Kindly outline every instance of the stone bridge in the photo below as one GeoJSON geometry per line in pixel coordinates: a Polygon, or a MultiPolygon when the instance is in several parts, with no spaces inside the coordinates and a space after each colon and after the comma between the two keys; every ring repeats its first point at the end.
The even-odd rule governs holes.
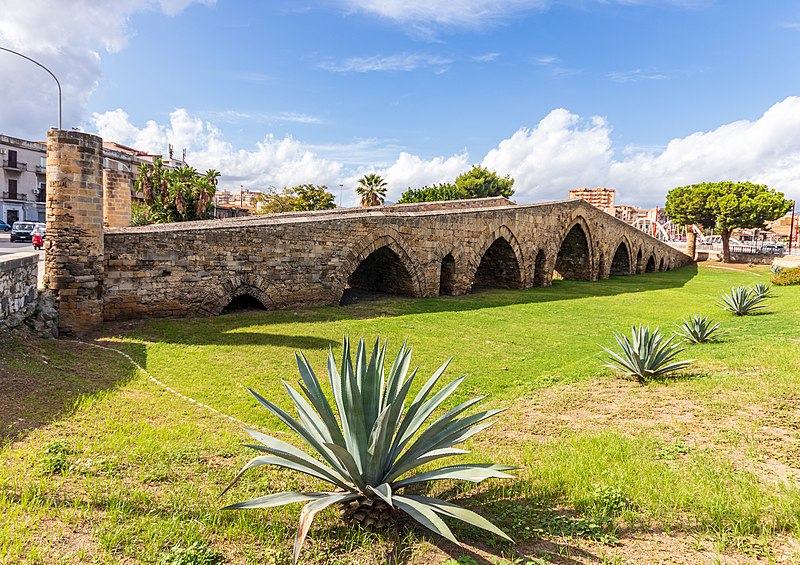
{"type": "Polygon", "coordinates": [[[59,298],[60,329],[65,333],[85,331],[106,320],[159,316],[215,315],[239,297],[248,296],[270,309],[339,304],[347,293],[360,290],[416,297],[466,294],[476,287],[525,288],[550,285],[553,277],[585,281],[671,269],[692,262],[688,256],[582,201],[577,200],[518,206],[503,198],[259,216],[177,224],[107,229],[103,227],[103,202],[102,161],[94,154],[100,139],[83,133],[51,130],[48,145],[48,223],[46,280],[59,298]]]}

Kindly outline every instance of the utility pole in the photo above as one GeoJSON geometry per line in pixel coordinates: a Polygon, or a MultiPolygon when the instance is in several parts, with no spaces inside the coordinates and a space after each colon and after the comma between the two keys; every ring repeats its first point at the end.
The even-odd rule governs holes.
{"type": "Polygon", "coordinates": [[[792,201],[792,213],[790,223],[789,237],[788,248],[788,253],[791,254],[792,250],[792,245],[794,237],[795,217],[795,209],[796,201],[792,201]]]}

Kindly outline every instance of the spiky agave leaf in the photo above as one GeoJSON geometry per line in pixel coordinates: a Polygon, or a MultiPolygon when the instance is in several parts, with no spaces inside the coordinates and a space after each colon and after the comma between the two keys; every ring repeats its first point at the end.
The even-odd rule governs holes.
{"type": "Polygon", "coordinates": [[[295,470],[335,485],[337,492],[280,493],[228,506],[225,509],[258,508],[307,501],[302,512],[294,549],[295,564],[314,515],[329,505],[367,499],[401,510],[432,531],[454,541],[454,536],[440,516],[461,520],[511,540],[501,530],[474,512],[440,500],[397,493],[398,489],[435,480],[463,480],[477,483],[490,478],[514,478],[505,472],[515,468],[507,465],[487,464],[453,465],[408,476],[413,470],[434,460],[468,453],[456,446],[493,424],[490,418],[503,411],[495,409],[466,415],[466,412],[483,398],[472,399],[451,408],[430,424],[429,419],[453,393],[465,377],[458,378],[434,391],[450,361],[446,361],[423,385],[409,404],[408,397],[417,372],[409,372],[412,349],[404,342],[387,373],[386,368],[386,346],[377,338],[369,356],[363,340],[359,340],[353,361],[349,342],[345,337],[340,364],[329,351],[327,367],[332,402],[323,390],[319,380],[303,354],[296,355],[300,376],[299,391],[287,383],[283,383],[297,413],[295,418],[252,390],[248,389],[257,401],[301,437],[316,453],[316,458],[287,443],[254,430],[246,430],[259,444],[247,445],[265,454],[249,461],[223,493],[236,483],[247,470],[268,464],[295,470]]]}
{"type": "Polygon", "coordinates": [[[746,315],[754,311],[765,307],[764,301],[766,297],[757,295],[749,288],[741,286],[731,288],[728,294],[721,295],[718,304],[724,309],[730,311],[737,316],[741,316],[746,315]]]}
{"type": "Polygon", "coordinates": [[[693,360],[672,361],[684,349],[673,343],[674,337],[665,338],[657,326],[652,332],[648,326],[633,325],[630,340],[624,335],[614,331],[614,336],[621,351],[615,351],[603,346],[600,347],[608,353],[610,357],[604,365],[613,369],[624,372],[630,376],[636,377],[638,381],[645,382],[654,378],[688,366],[693,360]]]}
{"type": "Polygon", "coordinates": [[[770,284],[765,282],[761,282],[754,284],[751,290],[753,294],[763,299],[768,298],[772,296],[772,288],[770,284]]]}
{"type": "Polygon", "coordinates": [[[720,324],[713,321],[708,316],[694,315],[689,319],[683,319],[681,324],[677,326],[676,334],[691,343],[703,343],[711,340],[715,338],[714,334],[718,332],[720,324]]]}

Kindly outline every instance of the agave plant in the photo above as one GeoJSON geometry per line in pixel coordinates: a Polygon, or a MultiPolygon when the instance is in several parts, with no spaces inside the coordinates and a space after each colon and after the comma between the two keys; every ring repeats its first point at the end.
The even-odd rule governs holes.
{"type": "Polygon", "coordinates": [[[224,509],[266,508],[299,502],[307,503],[301,511],[292,562],[296,563],[315,513],[334,504],[345,506],[345,517],[364,526],[382,526],[402,511],[430,530],[452,541],[458,542],[441,517],[454,518],[494,533],[510,541],[507,535],[479,514],[440,499],[405,493],[404,488],[436,480],[464,480],[477,483],[489,478],[514,478],[505,472],[515,467],[496,464],[460,464],[409,475],[414,469],[438,459],[469,453],[456,446],[493,424],[487,420],[503,410],[493,409],[467,415],[462,415],[483,398],[476,398],[457,405],[426,426],[428,419],[456,389],[465,377],[458,378],[432,393],[450,361],[445,362],[427,381],[406,408],[408,396],[417,371],[408,374],[412,350],[404,343],[387,374],[385,368],[386,344],[381,345],[378,337],[368,360],[363,340],[359,341],[354,363],[348,340],[344,340],[341,362],[338,367],[332,351],[328,355],[327,370],[334,405],[329,402],[318,379],[304,355],[296,355],[302,394],[287,383],[283,383],[298,413],[298,420],[254,391],[248,389],[257,401],[301,437],[316,452],[317,458],[283,441],[251,429],[245,431],[260,444],[247,446],[266,454],[250,460],[222,493],[230,489],[247,470],[264,465],[274,465],[295,470],[334,485],[330,492],[280,492],[228,506],[224,509]]]}
{"type": "Polygon", "coordinates": [[[780,265],[776,264],[773,263],[770,267],[770,271],[774,274],[778,274],[782,272],[784,269],[784,267],[780,265]]]}
{"type": "Polygon", "coordinates": [[[768,298],[772,296],[772,288],[770,284],[765,282],[760,282],[753,285],[752,289],[752,293],[759,297],[764,299],[768,298]]]}
{"type": "Polygon", "coordinates": [[[746,315],[765,306],[763,303],[766,297],[757,295],[749,288],[742,286],[733,287],[729,293],[721,295],[718,304],[724,309],[730,311],[737,316],[741,316],[746,315]]]}
{"type": "Polygon", "coordinates": [[[674,357],[684,349],[673,343],[674,336],[666,338],[657,326],[652,332],[648,326],[633,325],[630,340],[623,334],[614,332],[614,336],[621,350],[617,352],[601,346],[610,356],[604,366],[625,372],[627,375],[635,377],[640,382],[645,382],[651,379],[688,366],[693,360],[686,360],[674,361],[674,357]]]}
{"type": "Polygon", "coordinates": [[[687,341],[693,343],[702,343],[712,340],[715,333],[719,330],[720,324],[716,323],[707,316],[694,315],[689,319],[683,319],[681,324],[677,326],[676,334],[683,338],[687,341]]]}

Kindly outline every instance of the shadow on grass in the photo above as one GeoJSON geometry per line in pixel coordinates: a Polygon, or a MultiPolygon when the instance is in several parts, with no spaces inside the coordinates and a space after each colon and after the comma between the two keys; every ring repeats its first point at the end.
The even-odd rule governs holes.
{"type": "Polygon", "coordinates": [[[0,339],[0,437],[0,446],[23,437],[32,430],[73,413],[82,398],[89,397],[122,386],[133,378],[136,370],[127,360],[110,351],[104,351],[71,341],[43,339],[29,336],[10,336],[0,339]]]}
{"type": "Polygon", "coordinates": [[[326,306],[283,311],[247,311],[209,318],[163,319],[111,324],[101,330],[103,334],[116,333],[150,341],[196,345],[279,346],[299,350],[322,350],[339,343],[331,340],[305,335],[285,335],[246,330],[251,327],[261,327],[277,324],[302,324],[325,323],[346,320],[470,311],[519,305],[601,297],[683,287],[698,273],[695,264],[671,271],[613,278],[602,281],[554,281],[552,287],[538,287],[524,290],[502,289],[480,289],[472,294],[461,296],[443,296],[427,298],[408,298],[385,295],[379,300],[372,299],[344,306],[326,306]]]}

